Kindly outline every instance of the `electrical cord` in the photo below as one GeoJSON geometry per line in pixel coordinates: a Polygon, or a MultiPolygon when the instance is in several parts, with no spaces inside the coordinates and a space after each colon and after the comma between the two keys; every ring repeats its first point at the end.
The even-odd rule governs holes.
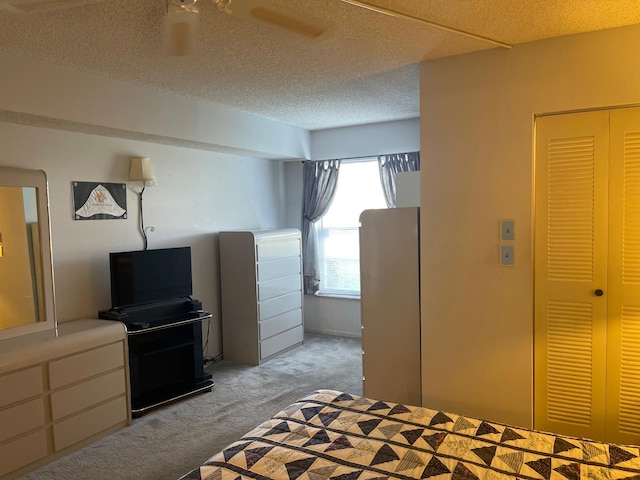
{"type": "Polygon", "coordinates": [[[203,347],[203,362],[205,366],[214,363],[221,361],[223,358],[223,352],[214,357],[208,356],[209,337],[211,329],[211,317],[207,321],[207,327],[206,340],[203,347]]]}
{"type": "Polygon", "coordinates": [[[154,231],[156,230],[153,226],[145,228],[144,226],[143,205],[143,194],[145,190],[145,185],[142,189],[139,193],[138,191],[139,201],[139,212],[140,228],[140,232],[143,238],[144,246],[144,250],[148,250],[148,243],[147,230],[154,231]]]}

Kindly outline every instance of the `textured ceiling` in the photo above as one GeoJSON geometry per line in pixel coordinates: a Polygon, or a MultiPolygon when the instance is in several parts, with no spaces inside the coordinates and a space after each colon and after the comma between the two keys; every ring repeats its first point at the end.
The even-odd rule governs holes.
{"type": "MultiPolygon", "coordinates": [[[[164,22],[167,11],[165,0],[104,0],[78,7],[30,13],[18,13],[0,10],[0,49],[150,87],[232,107],[309,130],[419,117],[419,73],[417,65],[420,61],[497,47],[491,43],[367,10],[336,0],[250,0],[254,4],[277,8],[328,26],[327,32],[314,40],[240,14],[225,15],[209,0],[199,0],[194,48],[189,56],[169,56],[164,47],[164,22]]],[[[371,0],[378,5],[510,44],[640,23],[640,1],[633,0],[371,0]]],[[[231,0],[237,5],[248,0],[231,0]]]]}

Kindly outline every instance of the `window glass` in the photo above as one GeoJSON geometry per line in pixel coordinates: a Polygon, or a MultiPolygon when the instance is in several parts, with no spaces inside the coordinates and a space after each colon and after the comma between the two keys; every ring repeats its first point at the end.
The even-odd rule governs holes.
{"type": "Polygon", "coordinates": [[[376,157],[350,162],[344,160],[340,165],[335,197],[328,211],[316,224],[319,254],[318,263],[320,281],[321,279],[319,294],[359,296],[360,292],[359,248],[359,217],[363,210],[387,208],[386,205],[378,171],[378,163],[376,157]]]}

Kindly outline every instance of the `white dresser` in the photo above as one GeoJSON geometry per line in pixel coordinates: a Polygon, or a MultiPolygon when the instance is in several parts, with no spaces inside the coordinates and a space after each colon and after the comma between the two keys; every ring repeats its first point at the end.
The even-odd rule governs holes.
{"type": "Polygon", "coordinates": [[[301,233],[295,229],[236,231],[219,232],[222,303],[223,354],[225,359],[249,365],[257,365],[283,351],[302,344],[303,338],[301,233]]]}
{"type": "Polygon", "coordinates": [[[126,333],[122,323],[103,320],[79,320],[59,324],[57,337],[53,330],[0,341],[0,480],[14,478],[130,424],[129,388],[126,333]]]}

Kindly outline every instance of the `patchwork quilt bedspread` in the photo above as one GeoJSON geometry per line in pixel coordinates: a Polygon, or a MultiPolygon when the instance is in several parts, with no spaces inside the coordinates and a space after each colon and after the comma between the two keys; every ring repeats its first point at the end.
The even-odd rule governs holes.
{"type": "Polygon", "coordinates": [[[239,480],[249,479],[316,480],[332,479],[349,480],[397,479],[471,480],[475,479],[590,480],[611,479],[640,480],[640,454],[638,446],[615,445],[538,432],[430,409],[379,401],[331,390],[319,390],[288,407],[232,444],[187,475],[182,479],[239,480]]]}

